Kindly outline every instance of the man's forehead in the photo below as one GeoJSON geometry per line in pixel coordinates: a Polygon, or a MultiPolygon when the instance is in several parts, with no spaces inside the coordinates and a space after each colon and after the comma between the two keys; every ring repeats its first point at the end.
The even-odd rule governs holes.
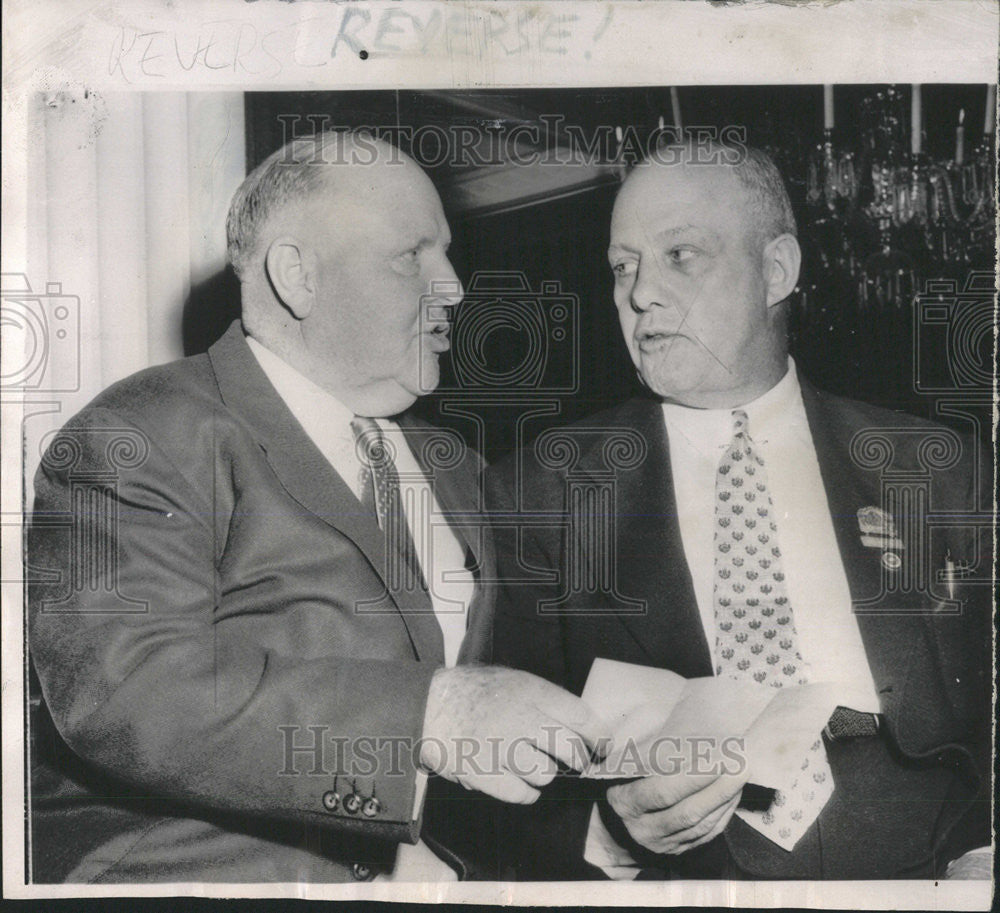
{"type": "Polygon", "coordinates": [[[315,164],[320,179],[316,182],[323,195],[333,196],[369,197],[373,194],[398,195],[402,198],[418,198],[429,197],[437,200],[437,195],[429,179],[420,167],[410,159],[391,159],[385,156],[381,156],[373,161],[357,160],[341,162],[320,162],[315,164]]]}
{"type": "Polygon", "coordinates": [[[721,164],[671,164],[650,162],[637,166],[626,180],[619,194],[619,199],[644,201],[651,205],[666,205],[674,201],[684,201],[700,199],[724,198],[731,195],[737,181],[732,167],[721,164]]]}
{"type": "Polygon", "coordinates": [[[720,165],[687,165],[645,164],[637,167],[627,179],[615,202],[612,218],[612,233],[639,226],[645,233],[664,229],[699,228],[710,230],[721,222],[732,222],[735,215],[746,216],[748,201],[746,192],[735,177],[732,168],[720,165]]]}
{"type": "Polygon", "coordinates": [[[373,242],[394,246],[411,240],[415,243],[421,240],[446,234],[448,230],[440,199],[433,185],[414,163],[408,168],[398,163],[381,163],[377,166],[360,165],[344,167],[339,175],[331,172],[320,184],[321,190],[310,199],[307,212],[301,213],[307,224],[319,225],[341,237],[363,236],[373,242]]]}
{"type": "Polygon", "coordinates": [[[316,196],[328,201],[341,200],[360,201],[370,206],[380,202],[387,205],[425,204],[433,208],[440,205],[440,198],[433,184],[420,167],[410,160],[387,160],[383,158],[373,162],[329,163],[317,165],[320,180],[316,182],[318,189],[316,196]]]}

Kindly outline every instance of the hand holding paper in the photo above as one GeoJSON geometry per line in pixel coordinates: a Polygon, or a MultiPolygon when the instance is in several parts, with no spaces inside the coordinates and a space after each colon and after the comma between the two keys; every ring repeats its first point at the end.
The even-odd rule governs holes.
{"type": "Polygon", "coordinates": [[[724,830],[739,802],[746,779],[746,769],[734,774],[692,774],[654,775],[609,788],[607,796],[609,804],[622,820],[634,840],[651,851],[666,854],[681,853],[712,840],[724,830]]]}
{"type": "MultiPolygon", "coordinates": [[[[583,775],[598,778],[645,778],[608,790],[608,800],[639,844],[662,853],[679,853],[710,840],[724,829],[738,805],[743,786],[748,782],[782,791],[791,790],[802,773],[804,764],[838,702],[839,685],[819,684],[773,689],[719,676],[687,680],[669,671],[597,659],[583,693],[583,700],[605,719],[613,734],[615,748],[604,761],[587,769],[583,775]]],[[[768,813],[740,809],[739,816],[790,850],[809,822],[804,820],[787,834],[770,834],[768,813]]]]}
{"type": "Polygon", "coordinates": [[[556,777],[558,761],[576,770],[584,766],[593,753],[603,752],[608,740],[601,721],[581,699],[543,679],[526,672],[498,667],[465,665],[437,670],[432,678],[425,714],[420,760],[423,767],[445,778],[509,803],[530,804],[538,798],[539,790],[556,777]]]}

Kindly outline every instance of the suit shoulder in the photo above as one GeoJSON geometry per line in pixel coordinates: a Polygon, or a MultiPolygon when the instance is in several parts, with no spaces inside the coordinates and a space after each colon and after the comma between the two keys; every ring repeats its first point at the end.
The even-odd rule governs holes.
{"type": "Polygon", "coordinates": [[[631,429],[642,426],[652,421],[659,421],[662,414],[660,403],[651,397],[634,397],[586,416],[565,426],[567,430],[590,431],[601,430],[610,432],[624,428],[631,429]]]}
{"type": "Polygon", "coordinates": [[[579,446],[584,454],[605,439],[618,432],[636,433],[645,436],[651,428],[663,429],[659,404],[655,400],[637,397],[588,415],[571,423],[546,429],[531,442],[519,450],[509,454],[488,468],[487,477],[510,485],[517,473],[524,471],[527,483],[533,487],[543,487],[548,484],[562,487],[564,470],[558,467],[560,450],[564,445],[579,446]]]}
{"type": "Polygon", "coordinates": [[[803,388],[804,400],[812,399],[815,408],[809,409],[811,422],[819,422],[823,431],[834,430],[841,440],[853,451],[855,447],[884,449],[887,457],[896,468],[917,468],[941,470],[955,482],[985,465],[982,445],[974,434],[961,432],[943,423],[915,416],[909,413],[881,407],[816,390],[803,388]]]}
{"type": "Polygon", "coordinates": [[[933,437],[947,437],[958,442],[963,449],[974,442],[974,436],[968,433],[962,433],[943,423],[920,417],[904,411],[885,408],[860,401],[838,396],[813,389],[812,394],[819,409],[813,411],[813,416],[820,421],[834,422],[857,434],[865,432],[897,437],[897,444],[907,440],[911,446],[917,446],[933,437]]]}
{"type": "Polygon", "coordinates": [[[146,369],[111,385],[63,425],[48,444],[36,477],[36,489],[79,465],[104,471],[110,466],[125,473],[120,480],[143,478],[142,487],[168,485],[173,492],[185,485],[190,492],[204,488],[204,480],[212,478],[219,425],[213,418],[225,414],[208,358],[205,354],[146,369]]]}
{"type": "Polygon", "coordinates": [[[224,408],[208,355],[198,355],[142,370],[109,386],[64,424],[49,446],[72,439],[82,448],[96,447],[98,452],[103,452],[108,433],[123,433],[127,436],[138,435],[146,448],[152,448],[176,468],[185,467],[184,471],[196,472],[211,464],[214,439],[230,437],[222,431],[228,426],[235,427],[235,418],[224,408]]]}
{"type": "Polygon", "coordinates": [[[944,424],[916,416],[905,411],[891,409],[844,397],[813,388],[813,394],[819,404],[836,415],[840,419],[855,425],[860,429],[868,428],[905,429],[916,431],[924,430],[931,431],[944,429],[949,430],[944,424]]]}
{"type": "Polygon", "coordinates": [[[177,420],[189,421],[193,411],[201,404],[210,412],[219,401],[218,389],[207,355],[197,355],[141,370],[113,384],[100,393],[68,422],[66,427],[84,427],[95,421],[98,413],[111,413],[134,425],[150,429],[161,428],[177,420]]]}

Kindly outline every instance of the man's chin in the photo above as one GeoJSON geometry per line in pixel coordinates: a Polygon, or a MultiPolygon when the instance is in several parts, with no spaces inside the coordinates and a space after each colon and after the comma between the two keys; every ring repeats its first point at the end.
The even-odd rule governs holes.
{"type": "Polygon", "coordinates": [[[419,375],[415,384],[405,384],[414,397],[425,396],[435,391],[440,383],[440,369],[438,355],[430,355],[422,359],[419,375]]]}
{"type": "Polygon", "coordinates": [[[682,370],[675,366],[666,365],[661,362],[652,364],[644,363],[639,366],[638,373],[641,380],[648,389],[661,398],[671,401],[684,402],[687,397],[698,395],[703,377],[701,373],[682,370]]]}

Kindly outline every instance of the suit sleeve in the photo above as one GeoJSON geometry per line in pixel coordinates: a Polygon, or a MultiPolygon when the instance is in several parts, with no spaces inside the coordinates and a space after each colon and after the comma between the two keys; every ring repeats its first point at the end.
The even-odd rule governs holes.
{"type": "MultiPolygon", "coordinates": [[[[213,483],[192,482],[156,442],[155,433],[141,430],[107,410],[93,409],[64,428],[46,454],[36,479],[35,513],[29,536],[29,559],[43,582],[29,588],[29,644],[49,710],[64,741],[82,758],[132,786],[137,795],[267,818],[291,819],[398,841],[416,841],[420,822],[413,819],[416,774],[412,748],[421,735],[432,664],[332,655],[306,660],[255,643],[252,616],[227,614],[227,594],[221,590],[219,564],[225,559],[228,522],[214,489],[233,491],[232,467],[222,463],[209,472],[213,483]],[[380,811],[369,819],[332,806],[329,791],[351,792],[343,772],[358,773],[359,794],[378,796],[380,811]]],[[[273,596],[259,613],[280,613],[283,605],[273,596]]]]}

